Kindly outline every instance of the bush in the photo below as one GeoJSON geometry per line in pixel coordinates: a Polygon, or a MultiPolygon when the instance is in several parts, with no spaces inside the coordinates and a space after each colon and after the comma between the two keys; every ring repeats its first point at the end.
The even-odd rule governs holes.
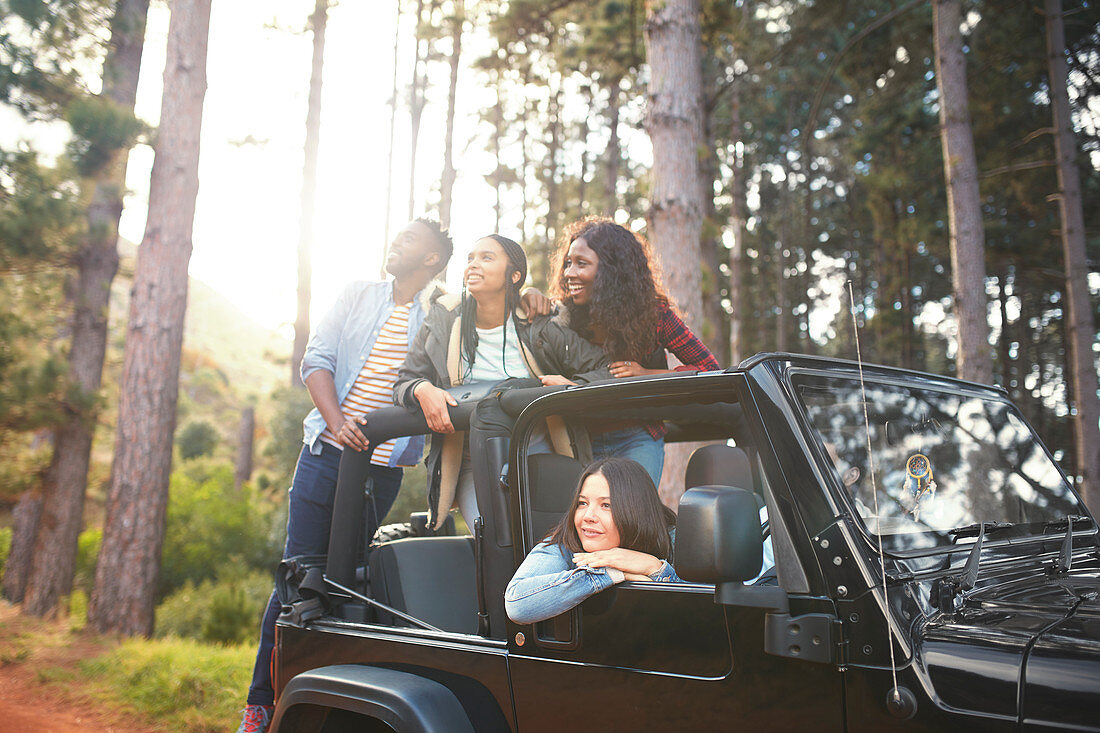
{"type": "Polygon", "coordinates": [[[229,570],[231,577],[220,581],[207,580],[197,585],[188,582],[159,605],[156,612],[155,636],[159,638],[169,637],[188,638],[215,643],[240,643],[254,640],[258,632],[260,619],[273,586],[271,574],[255,571],[244,573],[237,567],[229,570]]]}
{"type": "Polygon", "coordinates": [[[198,420],[190,423],[181,430],[175,439],[179,449],[181,458],[187,460],[212,454],[220,439],[217,429],[210,423],[204,420],[198,420]]]}
{"type": "Polygon", "coordinates": [[[281,555],[282,529],[277,523],[276,508],[261,500],[248,483],[235,489],[232,467],[223,464],[211,465],[204,475],[188,470],[175,471],[171,477],[166,529],[157,599],[162,599],[188,582],[198,586],[202,581],[226,577],[225,568],[235,566],[262,571],[270,576],[281,555]]]}
{"type": "Polygon", "coordinates": [[[2,579],[7,559],[10,553],[12,538],[12,529],[9,527],[0,528],[0,579],[2,579]]]}
{"type": "Polygon", "coordinates": [[[91,528],[82,532],[78,538],[78,547],[75,563],[73,587],[90,595],[94,584],[95,570],[102,539],[102,528],[91,528]]]}
{"type": "Polygon", "coordinates": [[[165,730],[198,733],[223,730],[227,721],[239,716],[243,692],[247,689],[255,652],[253,645],[229,646],[214,646],[190,640],[155,640],[133,639],[125,642],[112,652],[92,660],[79,662],[79,674],[100,690],[100,695],[158,719],[165,730]]]}

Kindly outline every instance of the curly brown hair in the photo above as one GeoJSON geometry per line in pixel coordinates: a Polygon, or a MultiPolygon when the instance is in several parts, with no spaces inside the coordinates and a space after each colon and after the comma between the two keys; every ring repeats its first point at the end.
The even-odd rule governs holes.
{"type": "Polygon", "coordinates": [[[593,324],[599,324],[607,334],[603,349],[614,359],[641,361],[658,349],[657,334],[660,308],[669,306],[669,299],[660,281],[659,269],[653,257],[650,245],[639,235],[605,217],[590,216],[565,226],[552,264],[557,275],[551,291],[570,310],[570,327],[591,341],[593,324]],[[599,258],[592,297],[589,303],[582,306],[574,303],[565,284],[565,262],[570,244],[581,237],[599,258]]]}

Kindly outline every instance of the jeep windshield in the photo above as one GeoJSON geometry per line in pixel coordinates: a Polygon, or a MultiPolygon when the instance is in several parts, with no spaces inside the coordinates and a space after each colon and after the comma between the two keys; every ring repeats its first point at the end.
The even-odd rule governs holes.
{"type": "Polygon", "coordinates": [[[973,527],[997,522],[995,538],[1044,534],[1068,516],[1086,514],[1081,502],[1071,490],[1061,471],[1014,407],[1005,400],[952,391],[913,387],[882,381],[866,382],[867,418],[865,422],[861,385],[856,379],[799,375],[792,381],[811,424],[831,460],[844,495],[868,532],[882,536],[884,548],[895,552],[951,545],[961,536],[973,536],[973,527]],[[872,467],[877,488],[877,511],[871,476],[872,467]]]}

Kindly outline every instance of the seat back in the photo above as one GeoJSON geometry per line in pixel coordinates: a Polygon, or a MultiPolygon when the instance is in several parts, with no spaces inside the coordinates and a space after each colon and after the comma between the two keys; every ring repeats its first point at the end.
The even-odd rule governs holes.
{"type": "Polygon", "coordinates": [[[722,485],[740,488],[756,492],[756,486],[751,463],[746,451],[739,447],[724,445],[705,445],[695,450],[690,456],[685,473],[685,489],[699,486],[722,485]]]}
{"type": "Polygon", "coordinates": [[[533,536],[537,542],[545,537],[560,521],[565,512],[569,509],[580,477],[583,471],[581,464],[573,458],[555,454],[538,454],[528,457],[528,467],[531,489],[530,494],[531,502],[530,511],[533,536]]]}
{"type": "MultiPolygon", "coordinates": [[[[420,537],[397,540],[376,546],[371,553],[369,560],[371,594],[377,600],[446,631],[476,635],[478,623],[478,606],[476,594],[476,570],[473,541],[469,536],[453,537],[420,537]]],[[[380,621],[384,623],[405,624],[380,611],[380,621]]]]}

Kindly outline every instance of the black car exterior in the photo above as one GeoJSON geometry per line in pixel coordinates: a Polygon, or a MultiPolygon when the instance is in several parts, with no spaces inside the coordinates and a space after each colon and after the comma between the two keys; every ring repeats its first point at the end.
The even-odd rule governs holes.
{"type": "MultiPolygon", "coordinates": [[[[320,615],[301,614],[304,594],[291,589],[277,630],[275,730],[520,731],[597,730],[721,730],[757,726],[780,730],[1100,730],[1100,570],[1096,524],[1053,460],[1000,390],[926,374],[783,354],[754,356],[738,368],[539,392],[525,399],[507,453],[507,481],[479,491],[479,505],[495,502],[469,561],[440,568],[466,552],[463,538],[419,538],[393,549],[446,552],[406,568],[404,604],[378,602],[366,584],[356,589],[355,491],[342,488],[325,575],[337,584],[320,615]],[[723,576],[716,548],[753,549],[763,535],[730,533],[731,520],[709,492],[689,486],[681,505],[675,564],[686,585],[623,583],[551,621],[521,626],[501,617],[498,606],[508,576],[543,533],[553,460],[525,455],[525,437],[548,416],[664,415],[691,437],[735,443],[751,457],[752,475],[717,488],[746,506],[754,494],[766,503],[778,586],[742,585],[746,577],[723,576]],[[423,628],[387,613],[386,608],[422,619],[467,603],[482,620],[423,628]],[[467,571],[477,578],[476,598],[443,588],[467,571]]],[[[375,440],[398,430],[423,431],[423,419],[397,408],[368,425],[375,440]]]]}

